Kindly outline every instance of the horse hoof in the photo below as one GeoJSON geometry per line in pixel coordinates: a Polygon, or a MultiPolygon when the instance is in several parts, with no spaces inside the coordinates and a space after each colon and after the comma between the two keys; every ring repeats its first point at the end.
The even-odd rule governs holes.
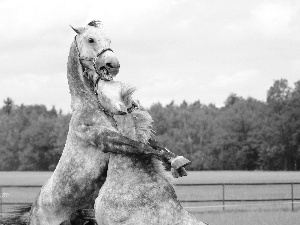
{"type": "Polygon", "coordinates": [[[191,163],[192,162],[182,156],[178,156],[172,159],[171,160],[171,164],[172,168],[174,168],[176,170],[187,165],[191,163]]]}
{"type": "Polygon", "coordinates": [[[176,178],[180,177],[179,173],[178,172],[178,171],[173,168],[171,168],[171,172],[173,177],[176,178]]]}
{"type": "Polygon", "coordinates": [[[184,167],[181,167],[179,170],[180,175],[181,177],[186,176],[188,175],[184,167]]]}
{"type": "Polygon", "coordinates": [[[182,167],[177,170],[173,168],[171,168],[171,172],[173,177],[176,178],[186,176],[188,175],[184,167],[182,167]]]}

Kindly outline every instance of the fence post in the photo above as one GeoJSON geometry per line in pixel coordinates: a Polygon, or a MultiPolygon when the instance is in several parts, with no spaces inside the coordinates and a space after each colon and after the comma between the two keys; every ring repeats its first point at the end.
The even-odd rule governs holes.
{"type": "Polygon", "coordinates": [[[294,200],[293,187],[293,183],[291,183],[291,190],[292,204],[292,211],[294,211],[294,200]]]}
{"type": "Polygon", "coordinates": [[[3,195],[2,190],[2,186],[0,186],[0,219],[2,216],[2,201],[3,195]]]}
{"type": "Polygon", "coordinates": [[[223,182],[222,186],[223,192],[223,211],[225,211],[225,185],[223,182]]]}

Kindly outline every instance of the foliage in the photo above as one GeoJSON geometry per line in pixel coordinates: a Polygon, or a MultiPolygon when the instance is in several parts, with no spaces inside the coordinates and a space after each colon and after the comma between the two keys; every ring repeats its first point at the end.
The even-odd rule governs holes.
{"type": "Polygon", "coordinates": [[[172,150],[178,154],[182,154],[191,159],[193,162],[189,169],[196,170],[208,169],[213,170],[299,170],[300,156],[300,81],[296,82],[294,90],[289,86],[287,80],[282,79],[275,81],[272,87],[267,91],[267,102],[258,101],[252,98],[245,99],[233,93],[225,100],[225,106],[221,108],[217,108],[212,105],[207,106],[202,104],[198,101],[190,105],[184,102],[178,107],[172,102],[164,107],[159,103],[152,105],[150,109],[150,113],[153,117],[155,122],[154,130],[156,131],[157,138],[172,150]]]}
{"type": "Polygon", "coordinates": [[[44,105],[22,106],[13,105],[8,114],[7,99],[0,113],[0,122],[1,126],[0,135],[0,170],[53,170],[55,167],[59,159],[64,146],[68,129],[68,124],[70,119],[70,115],[63,115],[57,112],[54,106],[49,112],[44,105]]]}
{"type": "MultiPolygon", "coordinates": [[[[154,104],[148,109],[154,120],[153,128],[156,133],[156,138],[176,154],[183,155],[193,161],[188,169],[193,170],[299,170],[300,158],[300,81],[296,82],[294,88],[290,87],[287,80],[281,79],[274,82],[267,92],[267,102],[258,101],[252,98],[245,99],[234,93],[230,94],[224,103],[224,107],[218,108],[212,104],[208,105],[201,104],[199,100],[190,104],[184,101],[180,105],[176,105],[173,101],[165,106],[159,103],[154,104]]],[[[50,111],[43,105],[15,105],[12,99],[6,98],[0,113],[0,170],[54,170],[64,147],[68,131],[68,125],[71,117],[70,113],[65,115],[53,107],[50,111]]]]}

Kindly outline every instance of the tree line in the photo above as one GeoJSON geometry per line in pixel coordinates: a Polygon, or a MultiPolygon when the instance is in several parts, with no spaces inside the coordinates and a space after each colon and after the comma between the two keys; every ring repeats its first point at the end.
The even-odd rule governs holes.
{"type": "Polygon", "coordinates": [[[4,102],[0,115],[0,170],[39,170],[41,171],[54,170],[64,147],[68,130],[68,126],[71,116],[71,114],[63,115],[61,109],[58,113],[54,106],[50,111],[43,105],[31,105],[27,106],[23,104],[19,106],[13,103],[12,99],[7,98],[4,102]]]}
{"type": "MultiPolygon", "coordinates": [[[[219,108],[212,104],[206,105],[199,101],[189,104],[184,101],[178,106],[172,102],[164,106],[159,103],[153,104],[148,110],[154,120],[153,129],[156,135],[156,139],[163,143],[169,149],[175,153],[189,158],[193,163],[187,169],[194,170],[300,170],[300,81],[296,82],[294,88],[290,87],[287,80],[281,79],[274,82],[267,92],[266,101],[260,101],[250,97],[246,99],[234,94],[227,97],[224,107],[219,108]]],[[[64,147],[68,130],[68,126],[71,116],[70,114],[63,114],[60,109],[58,112],[54,106],[50,111],[43,105],[15,105],[11,99],[7,97],[0,112],[0,170],[54,170],[64,147]]]]}

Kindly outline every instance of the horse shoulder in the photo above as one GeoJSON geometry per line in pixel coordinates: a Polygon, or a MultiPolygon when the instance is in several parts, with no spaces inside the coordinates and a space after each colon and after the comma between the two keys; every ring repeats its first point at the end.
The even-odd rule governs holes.
{"type": "Polygon", "coordinates": [[[113,129],[111,122],[107,119],[105,115],[103,115],[98,111],[94,109],[95,110],[91,110],[88,106],[87,108],[83,108],[82,110],[78,110],[74,111],[70,122],[69,129],[69,133],[76,139],[89,145],[97,145],[98,141],[95,141],[100,138],[101,138],[106,131],[109,130],[113,129]]]}

